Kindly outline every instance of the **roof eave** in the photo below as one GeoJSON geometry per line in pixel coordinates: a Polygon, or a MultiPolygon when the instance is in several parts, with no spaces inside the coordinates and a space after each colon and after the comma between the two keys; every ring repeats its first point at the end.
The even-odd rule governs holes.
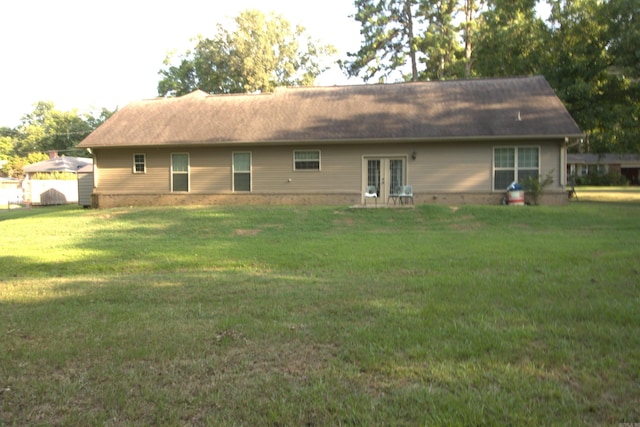
{"type": "Polygon", "coordinates": [[[263,140],[241,141],[180,141],[157,144],[117,144],[84,146],[79,148],[92,149],[151,148],[157,149],[162,148],[191,147],[214,146],[222,147],[233,146],[246,146],[251,145],[274,146],[292,145],[343,144],[418,143],[451,142],[476,142],[517,140],[524,141],[547,140],[562,140],[570,146],[578,143],[585,134],[536,134],[532,135],[498,135],[427,137],[403,138],[369,138],[365,139],[359,138],[293,140],[263,140]]]}

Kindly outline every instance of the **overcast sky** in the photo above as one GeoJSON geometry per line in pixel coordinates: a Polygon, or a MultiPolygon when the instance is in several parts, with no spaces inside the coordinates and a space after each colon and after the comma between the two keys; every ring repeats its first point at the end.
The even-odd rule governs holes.
{"type": "MultiPolygon", "coordinates": [[[[22,116],[33,111],[33,104],[39,101],[52,101],[58,110],[67,111],[73,109],[83,112],[122,107],[131,101],[157,97],[158,72],[168,51],[184,52],[191,45],[190,40],[199,34],[209,38],[215,34],[217,23],[227,24],[242,11],[252,9],[281,14],[294,26],[298,24],[306,28],[309,35],[325,44],[333,44],[339,51],[338,58],[344,58],[347,51],[356,52],[360,44],[359,25],[350,17],[354,12],[353,0],[325,0],[321,2],[305,0],[182,0],[170,3],[159,0],[0,0],[0,81],[3,87],[0,97],[0,126],[16,127],[22,116]]],[[[347,80],[338,69],[334,69],[318,78],[317,85],[356,84],[360,82],[347,80]]]]}

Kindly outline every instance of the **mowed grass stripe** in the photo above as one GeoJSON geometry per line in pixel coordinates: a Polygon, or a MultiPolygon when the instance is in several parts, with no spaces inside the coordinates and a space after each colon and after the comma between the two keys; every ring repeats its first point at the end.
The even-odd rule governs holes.
{"type": "Polygon", "coordinates": [[[418,206],[414,209],[351,209],[340,207],[212,207],[140,208],[87,211],[70,206],[0,214],[0,232],[6,245],[0,263],[0,424],[109,425],[452,425],[613,424],[640,420],[637,353],[640,346],[638,204],[577,203],[564,207],[418,206]]]}

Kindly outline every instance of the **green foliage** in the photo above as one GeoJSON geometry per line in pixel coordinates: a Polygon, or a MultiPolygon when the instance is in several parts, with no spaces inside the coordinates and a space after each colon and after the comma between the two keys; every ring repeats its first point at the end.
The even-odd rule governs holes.
{"type": "Polygon", "coordinates": [[[52,102],[40,101],[34,105],[34,111],[24,115],[19,126],[14,129],[4,128],[0,129],[0,159],[9,160],[2,170],[5,175],[15,177],[23,177],[22,167],[48,158],[47,152],[52,151],[64,152],[67,156],[87,156],[86,150],[73,149],[79,142],[111,116],[114,112],[103,108],[99,113],[79,115],[75,110],[65,112],[57,110],[52,102]]]}
{"type": "Polygon", "coordinates": [[[613,65],[617,71],[634,79],[640,78],[640,49],[638,49],[638,40],[640,40],[640,3],[636,0],[607,0],[605,10],[607,22],[608,38],[610,42],[609,50],[613,58],[613,65]]]}
{"type": "Polygon", "coordinates": [[[356,21],[360,22],[363,42],[359,52],[347,54],[349,59],[340,63],[347,76],[361,76],[366,81],[376,78],[381,82],[396,77],[425,80],[467,77],[499,77],[523,75],[544,75],[587,136],[583,151],[598,153],[611,152],[640,152],[640,50],[636,47],[640,36],[640,3],[635,0],[547,0],[551,12],[546,22],[537,13],[538,2],[534,0],[356,0],[356,21]]]}
{"type": "Polygon", "coordinates": [[[417,10],[418,0],[355,0],[357,11],[354,17],[361,25],[361,33],[364,39],[363,44],[357,53],[348,53],[349,60],[338,62],[348,76],[360,76],[366,82],[376,77],[380,83],[396,71],[401,71],[408,61],[412,72],[406,79],[411,80],[418,80],[416,48],[421,42],[415,31],[419,14],[417,10]]]}
{"type": "Polygon", "coordinates": [[[56,171],[54,172],[41,172],[33,174],[33,176],[30,175],[31,179],[36,180],[77,180],[77,174],[69,172],[61,171],[56,171]]]}
{"type": "Polygon", "coordinates": [[[0,160],[5,160],[9,158],[13,150],[13,138],[6,136],[0,136],[0,160]]]}
{"type": "Polygon", "coordinates": [[[329,67],[323,62],[335,53],[335,47],[322,45],[310,38],[302,27],[291,28],[291,24],[281,16],[267,15],[256,10],[247,10],[235,18],[236,30],[230,31],[219,25],[217,34],[212,38],[199,37],[194,48],[181,55],[174,65],[174,54],[170,54],[164,61],[164,68],[158,72],[162,77],[158,85],[158,91],[161,96],[181,96],[198,89],[211,93],[272,92],[276,86],[295,85],[312,85],[317,76],[329,67]]]}
{"type": "Polygon", "coordinates": [[[66,150],[75,146],[93,130],[86,121],[75,111],[63,112],[55,109],[54,103],[49,102],[40,102],[35,105],[34,111],[24,116],[20,125],[17,130],[19,136],[14,149],[16,154],[23,155],[29,152],[37,151],[66,150]]]}
{"type": "Polygon", "coordinates": [[[548,29],[542,19],[536,16],[536,2],[531,0],[508,1],[502,0],[493,0],[488,2],[488,9],[483,15],[482,25],[479,29],[479,37],[475,52],[474,68],[476,73],[481,76],[504,77],[516,75],[532,75],[540,72],[542,62],[547,54],[545,50],[549,39],[548,29]]]}
{"type": "Polygon", "coordinates": [[[16,178],[20,178],[24,177],[23,167],[27,165],[33,164],[47,159],[50,157],[48,155],[40,152],[32,152],[24,156],[12,156],[7,158],[8,162],[3,166],[2,171],[6,176],[16,178]]]}
{"type": "Polygon", "coordinates": [[[585,175],[575,177],[576,185],[599,186],[624,186],[629,185],[629,183],[625,176],[624,176],[618,171],[611,171],[607,173],[601,173],[585,175]]]}
{"type": "Polygon", "coordinates": [[[553,176],[554,170],[550,170],[543,178],[537,177],[533,177],[529,176],[524,186],[526,190],[527,194],[531,196],[534,205],[538,205],[541,196],[543,195],[545,188],[552,184],[554,181],[553,176]]]}
{"type": "Polygon", "coordinates": [[[425,65],[424,69],[420,74],[420,80],[439,80],[453,78],[464,75],[463,49],[460,45],[458,30],[454,22],[455,12],[458,6],[458,0],[443,0],[445,1],[425,2],[420,3],[420,12],[424,17],[427,26],[426,30],[419,40],[418,45],[422,54],[420,61],[425,65]]]}

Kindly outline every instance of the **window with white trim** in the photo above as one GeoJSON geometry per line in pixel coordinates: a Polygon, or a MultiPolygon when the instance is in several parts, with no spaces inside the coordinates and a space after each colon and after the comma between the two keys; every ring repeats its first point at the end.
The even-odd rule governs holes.
{"type": "Polygon", "coordinates": [[[172,178],[171,183],[171,192],[189,192],[189,153],[171,153],[171,174],[172,178]]]}
{"type": "Polygon", "coordinates": [[[530,177],[535,179],[539,177],[539,153],[540,151],[538,147],[494,147],[494,175],[493,184],[494,190],[506,190],[509,185],[514,181],[518,182],[524,187],[530,177]]]}
{"type": "Polygon", "coordinates": [[[294,151],[294,170],[298,171],[301,170],[320,170],[320,150],[306,150],[304,151],[294,151]]]}
{"type": "Polygon", "coordinates": [[[233,155],[233,192],[251,192],[251,152],[235,152],[233,155]]]}
{"type": "Polygon", "coordinates": [[[146,173],[146,159],[145,154],[139,153],[137,153],[133,155],[133,173],[146,173]]]}

